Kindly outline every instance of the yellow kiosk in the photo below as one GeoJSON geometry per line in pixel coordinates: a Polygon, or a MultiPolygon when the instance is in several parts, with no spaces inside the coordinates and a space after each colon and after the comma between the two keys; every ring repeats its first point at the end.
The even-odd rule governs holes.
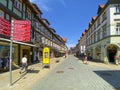
{"type": "Polygon", "coordinates": [[[43,60],[42,64],[46,66],[49,66],[50,68],[50,49],[48,47],[44,47],[43,52],[43,60]]]}

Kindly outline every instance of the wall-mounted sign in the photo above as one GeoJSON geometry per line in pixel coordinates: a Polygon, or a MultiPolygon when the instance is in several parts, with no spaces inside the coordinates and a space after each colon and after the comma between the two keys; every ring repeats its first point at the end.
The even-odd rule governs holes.
{"type": "Polygon", "coordinates": [[[10,36],[10,30],[11,26],[10,22],[1,17],[0,18],[0,34],[7,36],[10,36]]]}
{"type": "Polygon", "coordinates": [[[25,42],[29,42],[30,40],[30,27],[31,29],[30,23],[31,25],[30,21],[22,20],[14,20],[12,26],[13,24],[13,40],[25,42]]]}

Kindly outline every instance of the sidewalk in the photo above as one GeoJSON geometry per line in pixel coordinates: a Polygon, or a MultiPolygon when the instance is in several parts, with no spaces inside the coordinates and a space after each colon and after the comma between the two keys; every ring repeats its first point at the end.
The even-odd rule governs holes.
{"type": "MultiPolygon", "coordinates": [[[[113,63],[109,63],[107,64],[98,60],[88,60],[88,65],[97,66],[102,68],[103,67],[116,70],[120,70],[120,64],[118,65],[117,65],[113,63]]],[[[80,60],[81,64],[82,63],[84,62],[82,60],[84,59],[80,57],[76,57],[76,59],[80,60]]]]}
{"type": "MultiPolygon", "coordinates": [[[[88,60],[88,65],[100,67],[103,68],[101,67],[106,68],[117,70],[120,70],[120,63],[119,65],[113,64],[115,63],[110,63],[106,64],[103,62],[91,60],[88,60]]],[[[75,57],[79,60],[80,60],[81,63],[83,63],[82,59],[80,58],[75,57]]]]}
{"type": "Polygon", "coordinates": [[[117,65],[113,63],[110,63],[106,64],[102,62],[98,62],[88,61],[88,64],[91,65],[101,67],[103,67],[116,70],[120,70],[120,65],[117,65]]]}
{"type": "Polygon", "coordinates": [[[42,66],[42,63],[37,63],[29,66],[28,69],[28,73],[25,73],[25,72],[22,74],[19,73],[20,69],[14,70],[12,72],[12,84],[14,85],[10,86],[10,73],[8,72],[0,74],[0,90],[29,90],[28,88],[38,80],[41,78],[41,79],[51,70],[58,64],[64,60],[64,57],[59,57],[61,58],[54,58],[50,59],[50,69],[48,68],[47,70],[45,67],[45,70],[42,66]],[[59,61],[59,63],[55,62],[58,61],[59,61]]]}

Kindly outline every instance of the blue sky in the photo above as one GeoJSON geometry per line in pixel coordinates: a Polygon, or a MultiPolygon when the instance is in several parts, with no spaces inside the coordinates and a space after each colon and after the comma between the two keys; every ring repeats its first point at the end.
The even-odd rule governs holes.
{"type": "Polygon", "coordinates": [[[78,42],[78,41],[81,36],[83,31],[84,32],[86,27],[87,29],[88,27],[88,25],[91,20],[92,16],[97,16],[98,5],[103,4],[104,4],[108,1],[106,0],[30,0],[30,1],[35,3],[40,9],[43,13],[42,18],[46,18],[50,23],[50,27],[55,29],[57,34],[58,34],[62,37],[68,38],[67,39],[67,43],[66,43],[68,47],[69,48],[75,46],[78,42]]]}

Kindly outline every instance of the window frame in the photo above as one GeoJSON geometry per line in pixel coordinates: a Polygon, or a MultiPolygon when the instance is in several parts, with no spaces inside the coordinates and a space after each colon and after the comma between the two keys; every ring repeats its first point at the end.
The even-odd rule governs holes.
{"type": "Polygon", "coordinates": [[[120,23],[117,23],[116,28],[116,35],[120,35],[120,23]]]}
{"type": "Polygon", "coordinates": [[[27,7],[26,16],[27,18],[31,20],[31,16],[32,18],[31,14],[31,10],[28,8],[27,7]]]}
{"type": "Polygon", "coordinates": [[[0,11],[2,15],[1,17],[0,15],[0,17],[4,18],[4,13],[1,9],[0,11]]]}
{"type": "Polygon", "coordinates": [[[22,1],[20,0],[14,0],[14,6],[17,10],[22,11],[22,1]]]}

